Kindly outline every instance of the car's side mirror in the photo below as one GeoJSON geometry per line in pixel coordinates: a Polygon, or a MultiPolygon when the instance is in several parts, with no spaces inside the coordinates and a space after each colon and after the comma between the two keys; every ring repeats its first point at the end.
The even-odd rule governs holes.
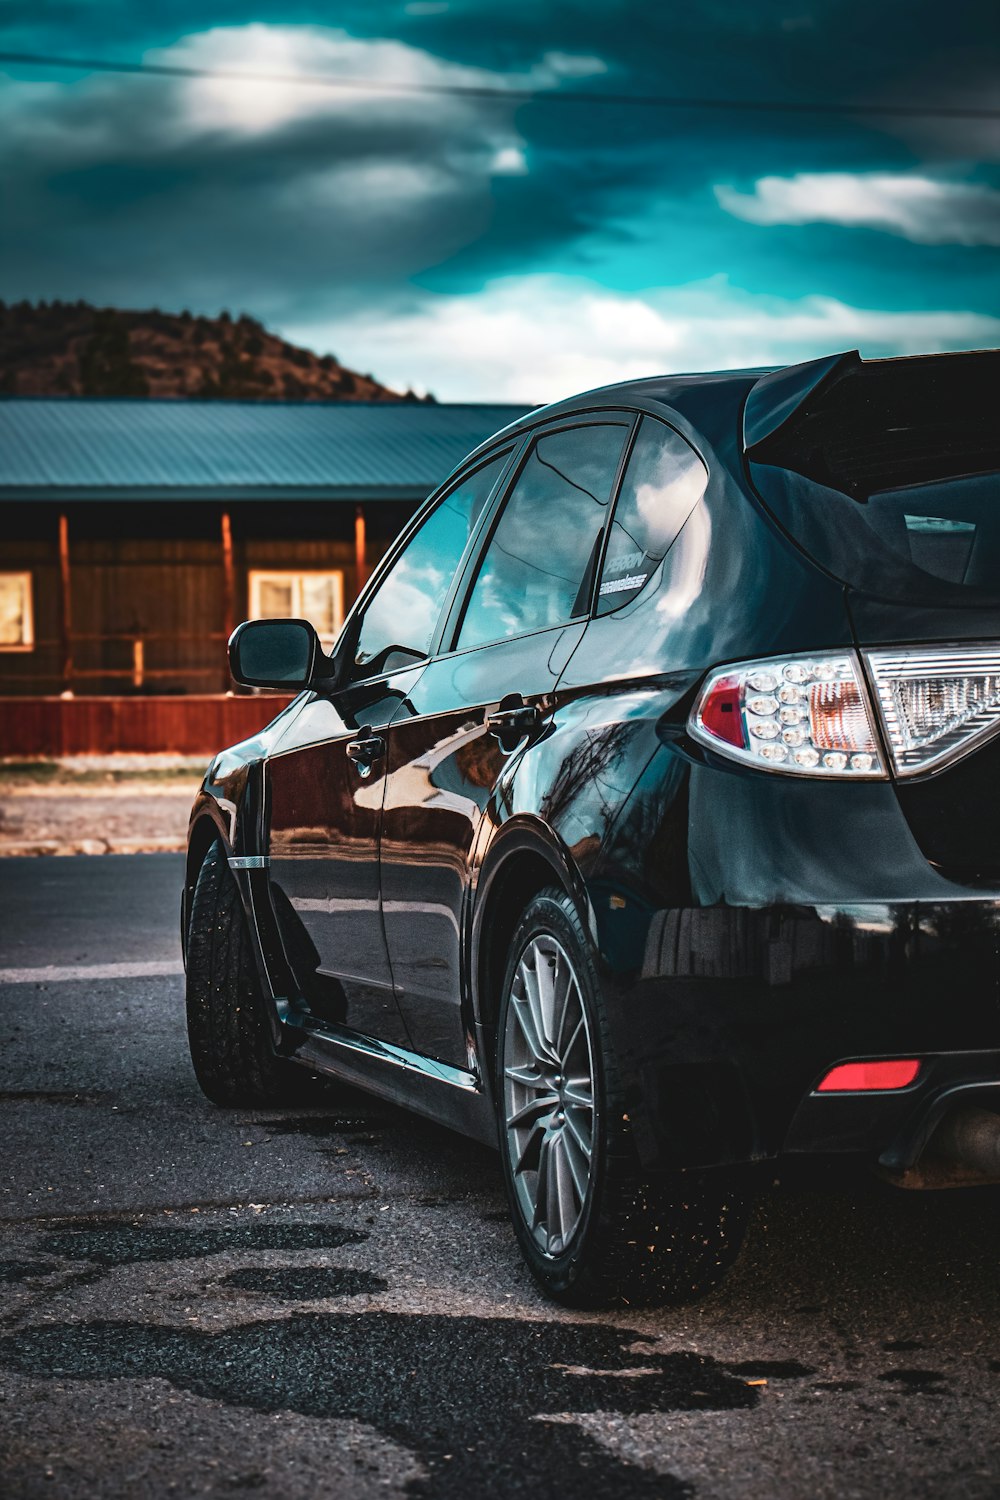
{"type": "Polygon", "coordinates": [[[327,662],[315,629],[309,622],[299,619],[268,619],[246,621],[239,625],[231,637],[228,646],[231,674],[236,682],[247,687],[298,689],[308,686],[317,674],[317,669],[327,662]]]}

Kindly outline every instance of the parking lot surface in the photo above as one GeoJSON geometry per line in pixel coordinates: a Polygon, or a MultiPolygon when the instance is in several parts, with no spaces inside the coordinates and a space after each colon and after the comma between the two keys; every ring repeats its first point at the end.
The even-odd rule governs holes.
{"type": "Polygon", "coordinates": [[[696,1307],[584,1316],[545,1303],[523,1268],[506,1217],[498,1159],[485,1149],[343,1088],[304,1096],[301,1110],[218,1111],[199,1095],[187,1060],[177,930],[180,855],[0,860],[0,1285],[0,1492],[9,1497],[314,1496],[496,1497],[642,1497],[991,1496],[1000,1492],[1000,1190],[906,1195],[862,1176],[767,1173],[744,1255],[724,1287],[696,1307]]]}

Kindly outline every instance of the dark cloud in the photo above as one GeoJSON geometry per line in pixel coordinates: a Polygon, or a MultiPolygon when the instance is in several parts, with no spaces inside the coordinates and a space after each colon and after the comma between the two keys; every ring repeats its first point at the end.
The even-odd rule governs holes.
{"type": "MultiPolygon", "coordinates": [[[[624,292],[720,277],[756,295],[825,295],[861,307],[992,310],[998,293],[995,251],[976,245],[918,243],[869,227],[748,222],[721,208],[713,190],[721,184],[746,195],[762,177],[813,173],[934,173],[989,184],[998,149],[995,126],[566,105],[384,96],[351,100],[330,91],[103,75],[91,77],[16,69],[0,97],[0,164],[6,179],[0,234],[1,294],[242,311],[300,329],[379,308],[395,319],[433,293],[472,293],[500,276],[569,274],[624,292]]],[[[931,0],[756,0],[653,7],[635,0],[544,4],[534,0],[453,0],[444,8],[375,0],[347,0],[335,8],[204,0],[32,3],[0,0],[0,46],[130,60],[161,48],[197,64],[358,71],[462,82],[470,69],[532,85],[580,89],[804,99],[972,102],[987,95],[1000,55],[995,3],[955,0],[945,29],[931,0]],[[252,27],[273,27],[273,52],[252,27]],[[345,32],[354,50],[336,51],[345,32]]]]}
{"type": "Polygon", "coordinates": [[[114,78],[78,85],[34,105],[27,90],[21,108],[9,106],[4,147],[7,209],[0,227],[0,254],[8,280],[38,294],[163,297],[169,299],[295,301],[319,288],[390,286],[444,260],[486,232],[491,214],[489,163],[505,139],[494,118],[480,119],[473,108],[426,109],[421,101],[390,99],[351,108],[330,100],[265,128],[199,119],[186,87],[169,80],[114,78]]]}

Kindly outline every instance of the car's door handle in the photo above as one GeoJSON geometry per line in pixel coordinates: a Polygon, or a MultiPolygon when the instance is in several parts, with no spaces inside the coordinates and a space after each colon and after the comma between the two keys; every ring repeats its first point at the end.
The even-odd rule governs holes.
{"type": "Polygon", "coordinates": [[[502,749],[509,752],[516,748],[522,738],[534,733],[541,726],[542,716],[539,706],[526,704],[520,694],[508,694],[501,700],[496,710],[485,714],[485,724],[488,732],[498,740],[502,749]]]}
{"type": "Polygon", "coordinates": [[[349,742],[346,748],[347,757],[355,764],[359,772],[363,777],[369,775],[374,764],[383,758],[385,751],[385,742],[382,737],[376,735],[349,742]]]}

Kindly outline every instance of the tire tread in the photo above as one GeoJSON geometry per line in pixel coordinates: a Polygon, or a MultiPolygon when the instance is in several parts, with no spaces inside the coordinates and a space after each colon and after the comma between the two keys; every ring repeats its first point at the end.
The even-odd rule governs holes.
{"type": "Polygon", "coordinates": [[[188,938],[186,1005],[189,1044],[194,1070],[202,1091],[216,1104],[232,1107],[285,1103],[295,1099],[298,1069],[275,1053],[240,894],[218,841],[207,852],[193,891],[188,938]]]}

